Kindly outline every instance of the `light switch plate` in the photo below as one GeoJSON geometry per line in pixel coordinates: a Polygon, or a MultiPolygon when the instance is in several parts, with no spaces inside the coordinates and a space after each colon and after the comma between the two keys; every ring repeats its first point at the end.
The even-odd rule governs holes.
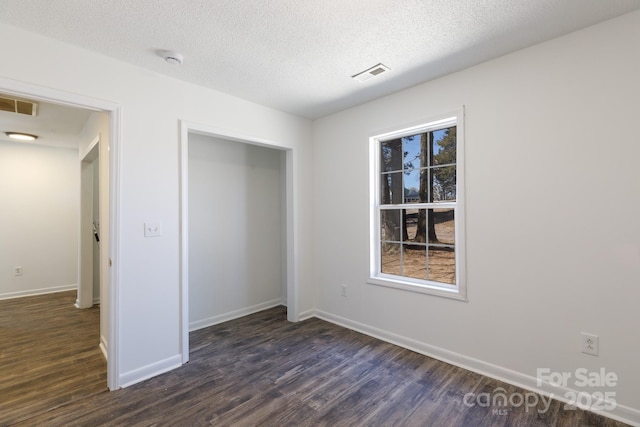
{"type": "Polygon", "coordinates": [[[162,234],[162,226],[160,222],[145,222],[144,225],[144,233],[145,237],[150,237],[161,236],[162,234]]]}

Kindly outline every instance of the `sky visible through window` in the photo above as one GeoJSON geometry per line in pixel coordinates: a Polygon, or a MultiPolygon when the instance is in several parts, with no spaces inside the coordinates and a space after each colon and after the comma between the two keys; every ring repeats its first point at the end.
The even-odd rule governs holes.
{"type": "MultiPolygon", "coordinates": [[[[428,166],[420,164],[420,135],[414,135],[402,138],[406,154],[405,159],[405,171],[409,169],[415,169],[416,171],[412,173],[405,172],[404,183],[404,187],[409,190],[414,190],[417,192],[420,186],[420,173],[418,172],[418,168],[428,166]]],[[[433,155],[436,156],[442,149],[439,143],[445,136],[447,129],[442,129],[433,132],[433,155]]]]}

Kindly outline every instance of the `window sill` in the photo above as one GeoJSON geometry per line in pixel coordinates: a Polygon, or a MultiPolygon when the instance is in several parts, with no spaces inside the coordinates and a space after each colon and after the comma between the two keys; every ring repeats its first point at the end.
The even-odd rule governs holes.
{"type": "Polygon", "coordinates": [[[459,288],[454,288],[448,289],[444,287],[428,285],[429,284],[420,284],[402,281],[394,279],[379,277],[370,277],[367,281],[368,284],[392,288],[407,291],[431,295],[467,302],[466,293],[462,292],[459,288]]]}

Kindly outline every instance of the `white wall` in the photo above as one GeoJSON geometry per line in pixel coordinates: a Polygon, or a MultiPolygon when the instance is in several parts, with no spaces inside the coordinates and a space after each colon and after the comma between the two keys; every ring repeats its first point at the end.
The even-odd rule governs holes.
{"type": "Polygon", "coordinates": [[[0,298],[4,298],[63,290],[75,289],[77,282],[78,247],[79,175],[77,150],[42,146],[31,144],[0,141],[0,298]],[[14,276],[15,266],[23,266],[23,276],[14,276]]]}
{"type": "Polygon", "coordinates": [[[281,223],[282,211],[281,171],[283,167],[283,151],[193,134],[189,138],[189,320],[192,330],[208,326],[258,309],[283,304],[282,248],[283,243],[281,223]]]}
{"type": "MultiPolygon", "coordinates": [[[[112,102],[121,107],[120,156],[118,165],[120,172],[120,242],[119,257],[112,268],[119,276],[119,378],[122,384],[128,384],[179,365],[181,360],[179,244],[179,120],[185,120],[273,142],[279,146],[293,150],[294,166],[294,202],[297,258],[295,268],[300,286],[300,311],[312,309],[310,240],[312,215],[309,189],[311,185],[311,126],[308,120],[289,115],[218,92],[156,74],[98,54],[5,25],[0,25],[0,47],[7,57],[15,57],[21,60],[3,63],[0,77],[112,102]],[[145,238],[143,232],[144,221],[160,221],[164,231],[161,237],[145,238]]],[[[105,234],[104,218],[100,223],[105,234]]]]}
{"type": "Polygon", "coordinates": [[[640,36],[640,11],[612,20],[314,122],[314,276],[320,315],[409,345],[463,365],[533,387],[538,367],[569,373],[580,367],[595,371],[602,367],[619,375],[619,384],[613,390],[620,405],[617,412],[640,423],[639,365],[640,341],[637,337],[640,265],[640,194],[638,190],[640,147],[637,128],[640,94],[640,57],[636,46],[640,36]],[[368,284],[368,136],[466,105],[466,174],[468,303],[368,284]],[[587,356],[579,352],[579,333],[583,331],[600,335],[600,357],[587,356]],[[340,297],[341,283],[349,285],[349,297],[340,297]]]}

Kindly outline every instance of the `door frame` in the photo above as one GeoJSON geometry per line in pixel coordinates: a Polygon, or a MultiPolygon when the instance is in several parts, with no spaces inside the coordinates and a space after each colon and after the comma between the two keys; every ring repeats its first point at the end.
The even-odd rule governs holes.
{"type": "Polygon", "coordinates": [[[89,308],[94,305],[94,297],[93,293],[94,287],[94,238],[93,234],[94,202],[95,195],[94,192],[94,170],[97,160],[99,163],[100,155],[99,150],[100,138],[99,134],[90,144],[86,153],[80,160],[80,212],[79,255],[78,292],[76,303],[76,307],[82,309],[89,308]]]}
{"type": "Polygon", "coordinates": [[[285,152],[285,236],[284,240],[286,247],[286,285],[287,319],[292,322],[297,322],[299,318],[298,307],[298,274],[297,259],[295,249],[295,237],[294,180],[295,162],[294,149],[275,142],[211,126],[180,120],[180,257],[181,339],[180,343],[182,360],[182,364],[189,362],[189,255],[188,248],[189,244],[188,203],[188,158],[189,134],[197,134],[247,144],[270,148],[285,152]]]}
{"type": "Polygon", "coordinates": [[[108,300],[107,322],[108,326],[107,369],[107,385],[110,390],[120,389],[119,316],[119,282],[120,190],[120,149],[121,107],[117,104],[107,101],[24,82],[0,77],[0,91],[6,94],[55,104],[107,113],[109,117],[109,252],[109,265],[100,267],[107,269],[109,279],[107,296],[108,300]]]}

